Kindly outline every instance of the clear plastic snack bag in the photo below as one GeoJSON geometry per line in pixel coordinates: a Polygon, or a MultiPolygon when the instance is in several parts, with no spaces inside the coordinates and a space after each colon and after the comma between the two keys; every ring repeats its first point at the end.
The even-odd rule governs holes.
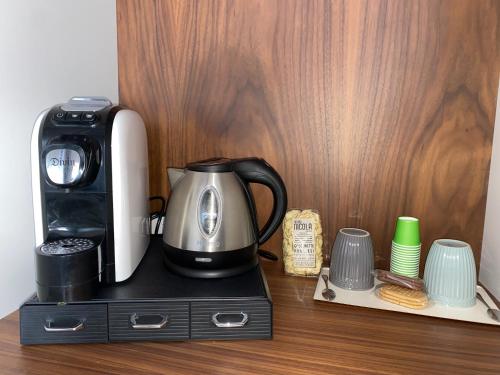
{"type": "Polygon", "coordinates": [[[425,291],[425,286],[423,280],[418,278],[412,278],[400,275],[398,275],[386,270],[375,269],[373,272],[374,276],[380,281],[418,291],[425,291]]]}
{"type": "Polygon", "coordinates": [[[287,212],[283,221],[283,254],[284,270],[286,274],[300,276],[308,276],[313,277],[319,275],[322,266],[323,256],[322,250],[323,244],[323,237],[320,216],[316,210],[308,209],[290,209],[287,212]]]}

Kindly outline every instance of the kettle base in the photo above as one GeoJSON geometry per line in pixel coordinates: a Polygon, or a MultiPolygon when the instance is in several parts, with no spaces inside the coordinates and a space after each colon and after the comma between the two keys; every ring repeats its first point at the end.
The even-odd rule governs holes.
{"type": "Polygon", "coordinates": [[[258,265],[257,244],[242,249],[236,250],[213,253],[208,253],[178,249],[163,243],[163,261],[167,268],[180,275],[193,278],[222,278],[231,277],[245,272],[257,266],[258,265]],[[196,259],[213,259],[213,262],[197,262],[196,259]]]}

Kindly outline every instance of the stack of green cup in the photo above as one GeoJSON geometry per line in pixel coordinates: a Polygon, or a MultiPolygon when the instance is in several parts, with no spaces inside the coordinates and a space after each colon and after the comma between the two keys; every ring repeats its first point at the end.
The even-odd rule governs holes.
{"type": "Polygon", "coordinates": [[[418,218],[402,216],[397,218],[395,233],[392,245],[390,267],[390,271],[397,274],[414,278],[419,276],[419,267],[421,246],[420,235],[419,222],[418,218]]]}

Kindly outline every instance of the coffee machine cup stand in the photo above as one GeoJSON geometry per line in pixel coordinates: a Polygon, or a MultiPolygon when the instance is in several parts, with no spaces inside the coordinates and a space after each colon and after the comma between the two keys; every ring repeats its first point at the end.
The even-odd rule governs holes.
{"type": "Polygon", "coordinates": [[[148,189],[147,139],[143,121],[137,113],[112,104],[103,97],[77,97],[64,104],[55,106],[43,112],[36,120],[32,140],[32,171],[36,248],[35,252],[37,292],[20,306],[20,340],[22,345],[62,343],[100,343],[141,340],[238,339],[272,339],[272,302],[266,280],[260,265],[240,275],[208,280],[185,277],[170,271],[163,264],[163,247],[161,236],[150,236],[148,189]]]}

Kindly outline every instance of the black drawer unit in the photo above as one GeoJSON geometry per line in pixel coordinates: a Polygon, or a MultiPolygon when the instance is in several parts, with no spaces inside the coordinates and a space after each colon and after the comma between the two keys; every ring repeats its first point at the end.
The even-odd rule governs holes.
{"type": "Polygon", "coordinates": [[[22,344],[59,343],[102,343],[108,341],[108,333],[107,304],[85,304],[63,305],[25,305],[20,308],[20,322],[21,320],[20,335],[22,344]]]}
{"type": "Polygon", "coordinates": [[[206,302],[191,302],[191,339],[221,339],[225,340],[242,339],[249,339],[272,338],[272,319],[271,304],[265,300],[257,300],[252,303],[248,301],[215,301],[206,302]]]}
{"type": "Polygon", "coordinates": [[[159,303],[113,303],[109,304],[108,314],[109,320],[109,341],[156,340],[185,340],[189,339],[189,303],[159,303]]]}
{"type": "Polygon", "coordinates": [[[34,295],[20,307],[20,336],[22,344],[83,343],[145,340],[177,340],[200,339],[222,340],[243,339],[272,339],[272,302],[265,278],[260,265],[242,275],[221,279],[201,279],[187,278],[174,274],[164,267],[161,252],[161,237],[154,237],[144,258],[133,276],[128,280],[118,284],[102,287],[96,297],[90,301],[72,302],[67,304],[47,303],[40,303],[34,295]]]}

